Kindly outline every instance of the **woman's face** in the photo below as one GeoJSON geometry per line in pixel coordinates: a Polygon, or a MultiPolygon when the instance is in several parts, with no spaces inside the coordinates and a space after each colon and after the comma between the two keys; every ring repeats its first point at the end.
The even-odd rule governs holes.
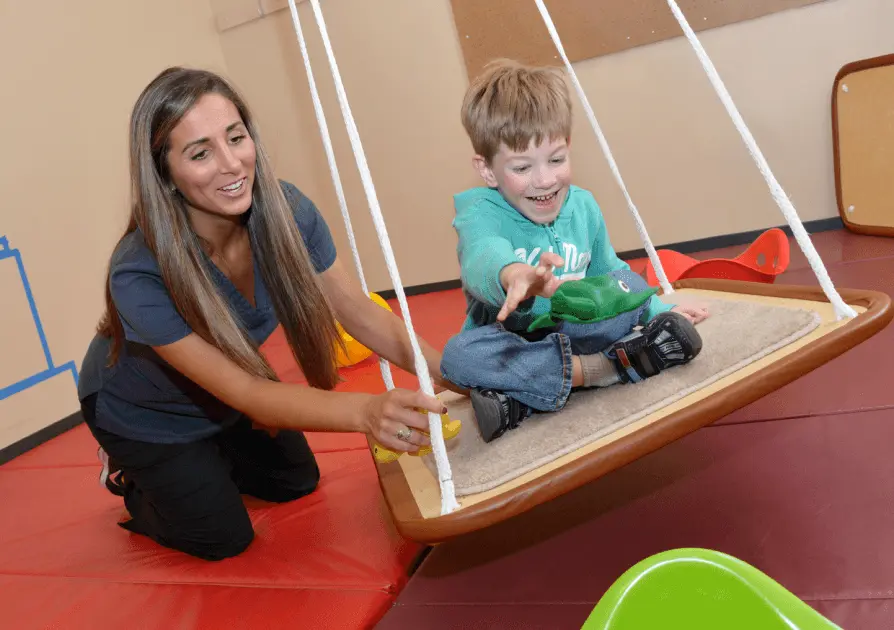
{"type": "Polygon", "coordinates": [[[173,183],[194,209],[215,215],[238,216],[247,211],[251,204],[255,170],[256,151],[254,143],[233,103],[219,94],[210,93],[203,96],[172,131],[169,140],[168,164],[173,183]]]}

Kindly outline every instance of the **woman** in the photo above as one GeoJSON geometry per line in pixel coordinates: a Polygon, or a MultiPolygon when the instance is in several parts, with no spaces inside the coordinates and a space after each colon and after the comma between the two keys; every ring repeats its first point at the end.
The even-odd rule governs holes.
{"type": "MultiPolygon", "coordinates": [[[[84,361],[78,392],[85,420],[100,445],[104,484],[123,499],[131,519],[121,526],[170,547],[212,561],[241,553],[254,536],[240,493],[275,502],[291,501],[315,490],[320,472],[302,431],[362,432],[389,449],[409,452],[427,444],[428,418],[416,408],[442,413],[442,403],[421,393],[397,389],[382,395],[330,392],[338,380],[336,318],[354,338],[396,365],[414,372],[413,351],[402,320],[369,300],[338,260],[328,227],[311,201],[292,185],[276,180],[245,102],[222,78],[206,71],[172,68],[158,75],[141,94],[133,110],[130,127],[130,158],[133,204],[129,225],[111,258],[106,286],[107,309],[84,361]],[[280,323],[310,387],[279,382],[258,348],[280,323]]],[[[420,340],[432,376],[438,379],[440,354],[420,340]]]]}

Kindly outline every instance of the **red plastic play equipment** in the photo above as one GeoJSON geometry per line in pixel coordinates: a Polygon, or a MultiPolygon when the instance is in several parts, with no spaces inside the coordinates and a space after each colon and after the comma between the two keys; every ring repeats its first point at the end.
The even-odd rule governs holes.
{"type": "MultiPolygon", "coordinates": [[[[731,259],[719,258],[704,260],[698,260],[676,251],[665,249],[656,251],[670,283],[681,279],[708,278],[738,280],[772,284],[777,276],[786,270],[789,264],[790,244],[784,231],[778,228],[771,228],[762,234],[740,255],[731,259]]],[[[653,265],[649,260],[646,264],[646,280],[650,286],[660,286],[653,265]]]]}

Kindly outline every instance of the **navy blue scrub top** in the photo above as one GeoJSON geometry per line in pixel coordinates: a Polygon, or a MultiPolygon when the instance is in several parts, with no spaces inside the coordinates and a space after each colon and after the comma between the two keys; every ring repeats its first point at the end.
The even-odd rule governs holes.
{"type": "MultiPolygon", "coordinates": [[[[191,333],[191,329],[178,313],[162,280],[158,264],[145,242],[142,232],[138,229],[123,240],[114,252],[111,263],[110,291],[122,323],[126,340],[118,361],[112,366],[107,366],[112,339],[94,336],[83,361],[78,390],[80,401],[96,393],[96,425],[103,429],[129,439],[158,443],[185,443],[209,437],[242,416],[167,364],[152,348],[178,341],[191,333]]],[[[208,266],[220,290],[253,339],[260,345],[270,336],[279,323],[258,266],[255,251],[254,260],[256,308],[252,307],[227,277],[212,263],[208,266]]],[[[280,182],[317,274],[327,270],[335,261],[336,251],[329,228],[313,203],[294,186],[286,182],[280,182]]]]}

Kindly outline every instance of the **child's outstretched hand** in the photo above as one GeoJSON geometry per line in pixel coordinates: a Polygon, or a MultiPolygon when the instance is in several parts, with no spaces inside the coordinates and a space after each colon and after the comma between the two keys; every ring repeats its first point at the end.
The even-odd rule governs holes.
{"type": "Polygon", "coordinates": [[[690,321],[694,325],[704,321],[709,316],[709,312],[707,306],[696,304],[690,305],[678,305],[671,309],[672,311],[680,313],[690,321]]]}
{"type": "Polygon", "coordinates": [[[514,263],[503,268],[500,279],[507,295],[505,302],[497,316],[497,320],[502,322],[526,299],[536,296],[550,298],[563,282],[553,274],[554,267],[564,266],[564,259],[556,254],[548,252],[541,255],[537,267],[522,263],[514,263]]]}

